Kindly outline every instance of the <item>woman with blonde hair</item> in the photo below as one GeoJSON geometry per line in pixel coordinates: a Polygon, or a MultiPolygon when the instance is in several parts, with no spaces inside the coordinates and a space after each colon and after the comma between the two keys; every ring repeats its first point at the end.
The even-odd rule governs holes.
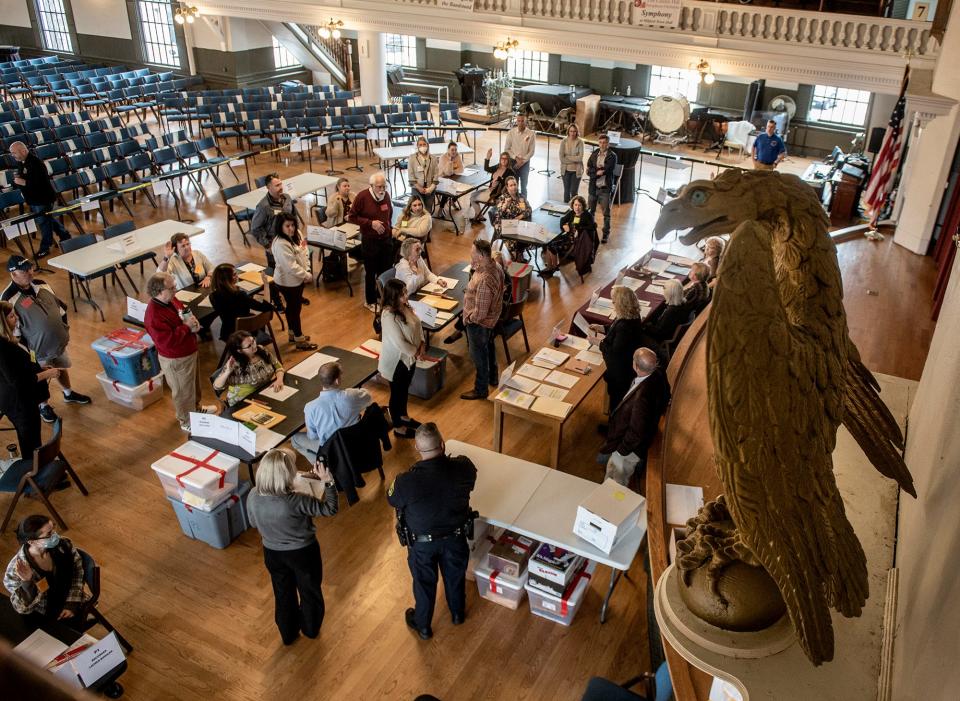
{"type": "Polygon", "coordinates": [[[289,450],[275,449],[264,454],[256,473],[256,485],[247,498],[247,510],[250,522],[261,534],[264,552],[264,561],[271,578],[275,599],[275,621],[285,645],[291,645],[302,631],[308,638],[317,638],[324,617],[325,606],[321,588],[322,580],[322,561],[313,516],[334,516],[338,511],[338,494],[332,475],[324,463],[317,461],[312,475],[324,484],[323,499],[292,491],[296,474],[295,457],[289,450]]]}
{"type": "Polygon", "coordinates": [[[709,272],[708,282],[712,280],[716,277],[720,262],[721,261],[725,246],[724,240],[716,237],[711,237],[705,242],[703,259],[701,262],[708,266],[709,272]]]}
{"type": "Polygon", "coordinates": [[[400,252],[401,258],[396,267],[396,278],[402,281],[406,286],[407,294],[411,295],[428,283],[437,283],[442,287],[446,287],[446,283],[431,271],[422,255],[423,245],[420,240],[413,238],[408,238],[401,243],[400,252]]]}
{"type": "Polygon", "coordinates": [[[633,368],[633,352],[641,347],[657,348],[657,344],[648,332],[642,318],[642,311],[635,294],[630,288],[622,285],[614,285],[611,291],[611,298],[616,318],[605,332],[601,325],[590,325],[594,333],[588,338],[594,343],[598,343],[606,366],[604,375],[610,401],[609,407],[611,412],[615,409],[627,392],[635,376],[633,368]]]}
{"type": "Polygon", "coordinates": [[[427,211],[423,201],[418,195],[412,195],[404,208],[393,230],[394,237],[414,237],[422,241],[426,241],[432,229],[433,222],[432,217],[427,211]]]}

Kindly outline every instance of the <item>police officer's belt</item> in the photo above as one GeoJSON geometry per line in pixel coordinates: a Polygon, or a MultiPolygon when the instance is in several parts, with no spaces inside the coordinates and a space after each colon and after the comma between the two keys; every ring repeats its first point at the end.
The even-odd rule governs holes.
{"type": "Polygon", "coordinates": [[[451,533],[444,535],[412,535],[411,541],[417,543],[421,543],[432,542],[466,535],[466,529],[461,527],[451,533]]]}

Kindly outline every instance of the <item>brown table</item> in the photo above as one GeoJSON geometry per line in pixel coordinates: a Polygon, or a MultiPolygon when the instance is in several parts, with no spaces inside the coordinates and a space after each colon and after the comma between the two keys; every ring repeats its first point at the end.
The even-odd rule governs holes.
{"type": "MultiPolygon", "coordinates": [[[[644,266],[652,259],[667,260],[671,254],[658,250],[650,250],[639,260],[625,269],[624,277],[644,280],[645,284],[635,291],[637,298],[650,303],[650,311],[647,317],[652,316],[665,301],[664,296],[647,291],[650,285],[661,285],[667,278],[648,272],[644,272],[644,266]]],[[[607,326],[613,322],[611,318],[586,311],[592,306],[592,301],[588,301],[577,310],[589,323],[607,326]]],[[[598,290],[599,297],[610,298],[612,288],[617,282],[616,278],[598,290]]],[[[583,337],[583,332],[575,326],[571,318],[569,333],[583,337]]],[[[685,278],[680,282],[687,282],[685,278]]]]}
{"type": "MultiPolygon", "coordinates": [[[[605,371],[605,364],[591,365],[592,371],[586,375],[580,375],[566,369],[569,359],[556,369],[579,377],[578,382],[570,389],[564,400],[572,405],[566,416],[562,419],[508,403],[494,398],[494,419],[493,450],[502,453],[504,423],[505,415],[511,415],[527,421],[541,425],[550,430],[551,436],[551,453],[549,466],[555,469],[559,466],[559,456],[562,442],[563,426],[571,418],[583,401],[600,381],[605,371]]],[[[578,353],[576,349],[561,345],[557,349],[572,358],[578,353]]],[[[525,359],[531,360],[540,349],[539,348],[525,359]]],[[[523,364],[518,361],[517,369],[523,364]]]]}

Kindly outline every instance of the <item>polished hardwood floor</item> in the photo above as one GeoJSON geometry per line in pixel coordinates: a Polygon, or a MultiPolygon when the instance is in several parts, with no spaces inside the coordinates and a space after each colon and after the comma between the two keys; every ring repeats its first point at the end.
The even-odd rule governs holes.
{"type": "MultiPolygon", "coordinates": [[[[95,377],[101,366],[89,343],[121,325],[126,303],[118,288],[105,291],[98,285],[93,288],[107,315],[106,324],[86,305],[70,313],[74,387],[95,397],[91,407],[64,406],[55,387],[53,404],[64,419],[64,450],[91,492],[85,499],[73,488],[52,497],[71,528],[65,534],[96,557],[102,567],[102,610],[136,647],[123,680],[129,699],[411,699],[428,692],[446,701],[505,699],[578,699],[591,675],[624,680],[648,668],[645,576],[640,558],[617,588],[606,624],[597,619],[610,572],[600,567],[572,626],[568,629],[531,615],[525,603],[515,612],[482,600],[469,582],[467,624],[454,628],[439,597],[432,641],[422,643],[404,626],[403,611],[413,601],[404,551],[395,540],[392,511],[384,499],[385,484],[374,478],[361,494],[361,502],[317,523],[325,569],[326,618],[320,637],[283,647],[273,622],[271,584],[263,566],[259,536],[251,530],[222,552],[184,536],[149,464],[183,442],[168,396],[139,414],[105,400],[95,377]]],[[[899,248],[889,239],[879,244],[860,239],[840,246],[852,335],[871,369],[918,380],[933,329],[929,313],[934,274],[933,262],[899,248]]],[[[659,205],[641,195],[636,203],[615,208],[611,241],[601,249],[593,272],[583,284],[569,266],[544,286],[535,278],[532,299],[523,312],[533,350],[597,288],[648,249],[659,205]]],[[[437,421],[445,436],[489,447],[492,434],[492,405],[486,402],[463,402],[457,397],[473,383],[464,341],[441,347],[449,351],[446,388],[429,402],[412,399],[411,410],[416,419],[437,421]]],[[[309,290],[303,325],[316,342],[352,348],[373,335],[371,314],[341,285],[309,290]]],[[[245,248],[236,234],[228,244],[225,234],[226,209],[212,179],[206,179],[204,198],[185,187],[185,213],[206,230],[193,243],[214,261],[264,261],[260,246],[245,248]]],[[[601,441],[594,428],[602,416],[602,392],[593,393],[566,429],[560,469],[599,482],[603,472],[593,459],[601,441]]],[[[457,238],[446,224],[436,223],[429,249],[435,270],[466,259],[479,226],[457,238]]],[[[507,419],[505,452],[543,464],[550,453],[537,428],[507,419]]],[[[646,165],[641,180],[648,189],[681,184],[691,177],[687,170],[646,165]]],[[[417,459],[409,441],[398,441],[386,458],[387,482],[417,459]]],[[[306,168],[296,156],[280,161],[261,156],[250,172],[292,175],[306,168]]],[[[531,200],[561,197],[561,185],[556,176],[531,175],[531,200]]],[[[135,208],[138,225],[176,216],[168,196],[156,211],[142,201],[135,208]]],[[[214,369],[221,346],[208,342],[200,350],[203,377],[214,369]]],[[[69,298],[66,274],[57,272],[43,276],[64,299],[69,298]]],[[[17,545],[10,531],[0,538],[0,556],[5,564],[17,545]]],[[[349,174],[356,192],[375,168],[364,154],[364,172],[349,174]]],[[[15,520],[43,508],[27,500],[17,508],[15,520]]],[[[284,360],[289,366],[306,355],[283,345],[284,360]]],[[[479,151],[497,147],[497,136],[480,137],[479,151]]],[[[524,354],[521,338],[510,340],[514,358],[524,354]]],[[[798,173],[807,163],[794,158],[784,169],[798,173]]],[[[386,403],[386,387],[370,385],[379,402],[386,403]]],[[[545,168],[543,139],[533,167],[545,168]]],[[[674,251],[694,253],[670,241],[658,245],[674,251]]],[[[696,177],[709,177],[712,167],[697,166],[696,177]]],[[[338,168],[354,163],[340,156],[338,168]]]]}

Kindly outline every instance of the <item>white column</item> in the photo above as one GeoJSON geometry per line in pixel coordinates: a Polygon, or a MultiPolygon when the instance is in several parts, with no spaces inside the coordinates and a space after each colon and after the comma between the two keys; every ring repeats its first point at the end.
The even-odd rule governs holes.
{"type": "Polygon", "coordinates": [[[388,100],[385,55],[385,37],[381,32],[357,31],[360,89],[361,93],[360,100],[363,105],[386,104],[388,100]]]}

